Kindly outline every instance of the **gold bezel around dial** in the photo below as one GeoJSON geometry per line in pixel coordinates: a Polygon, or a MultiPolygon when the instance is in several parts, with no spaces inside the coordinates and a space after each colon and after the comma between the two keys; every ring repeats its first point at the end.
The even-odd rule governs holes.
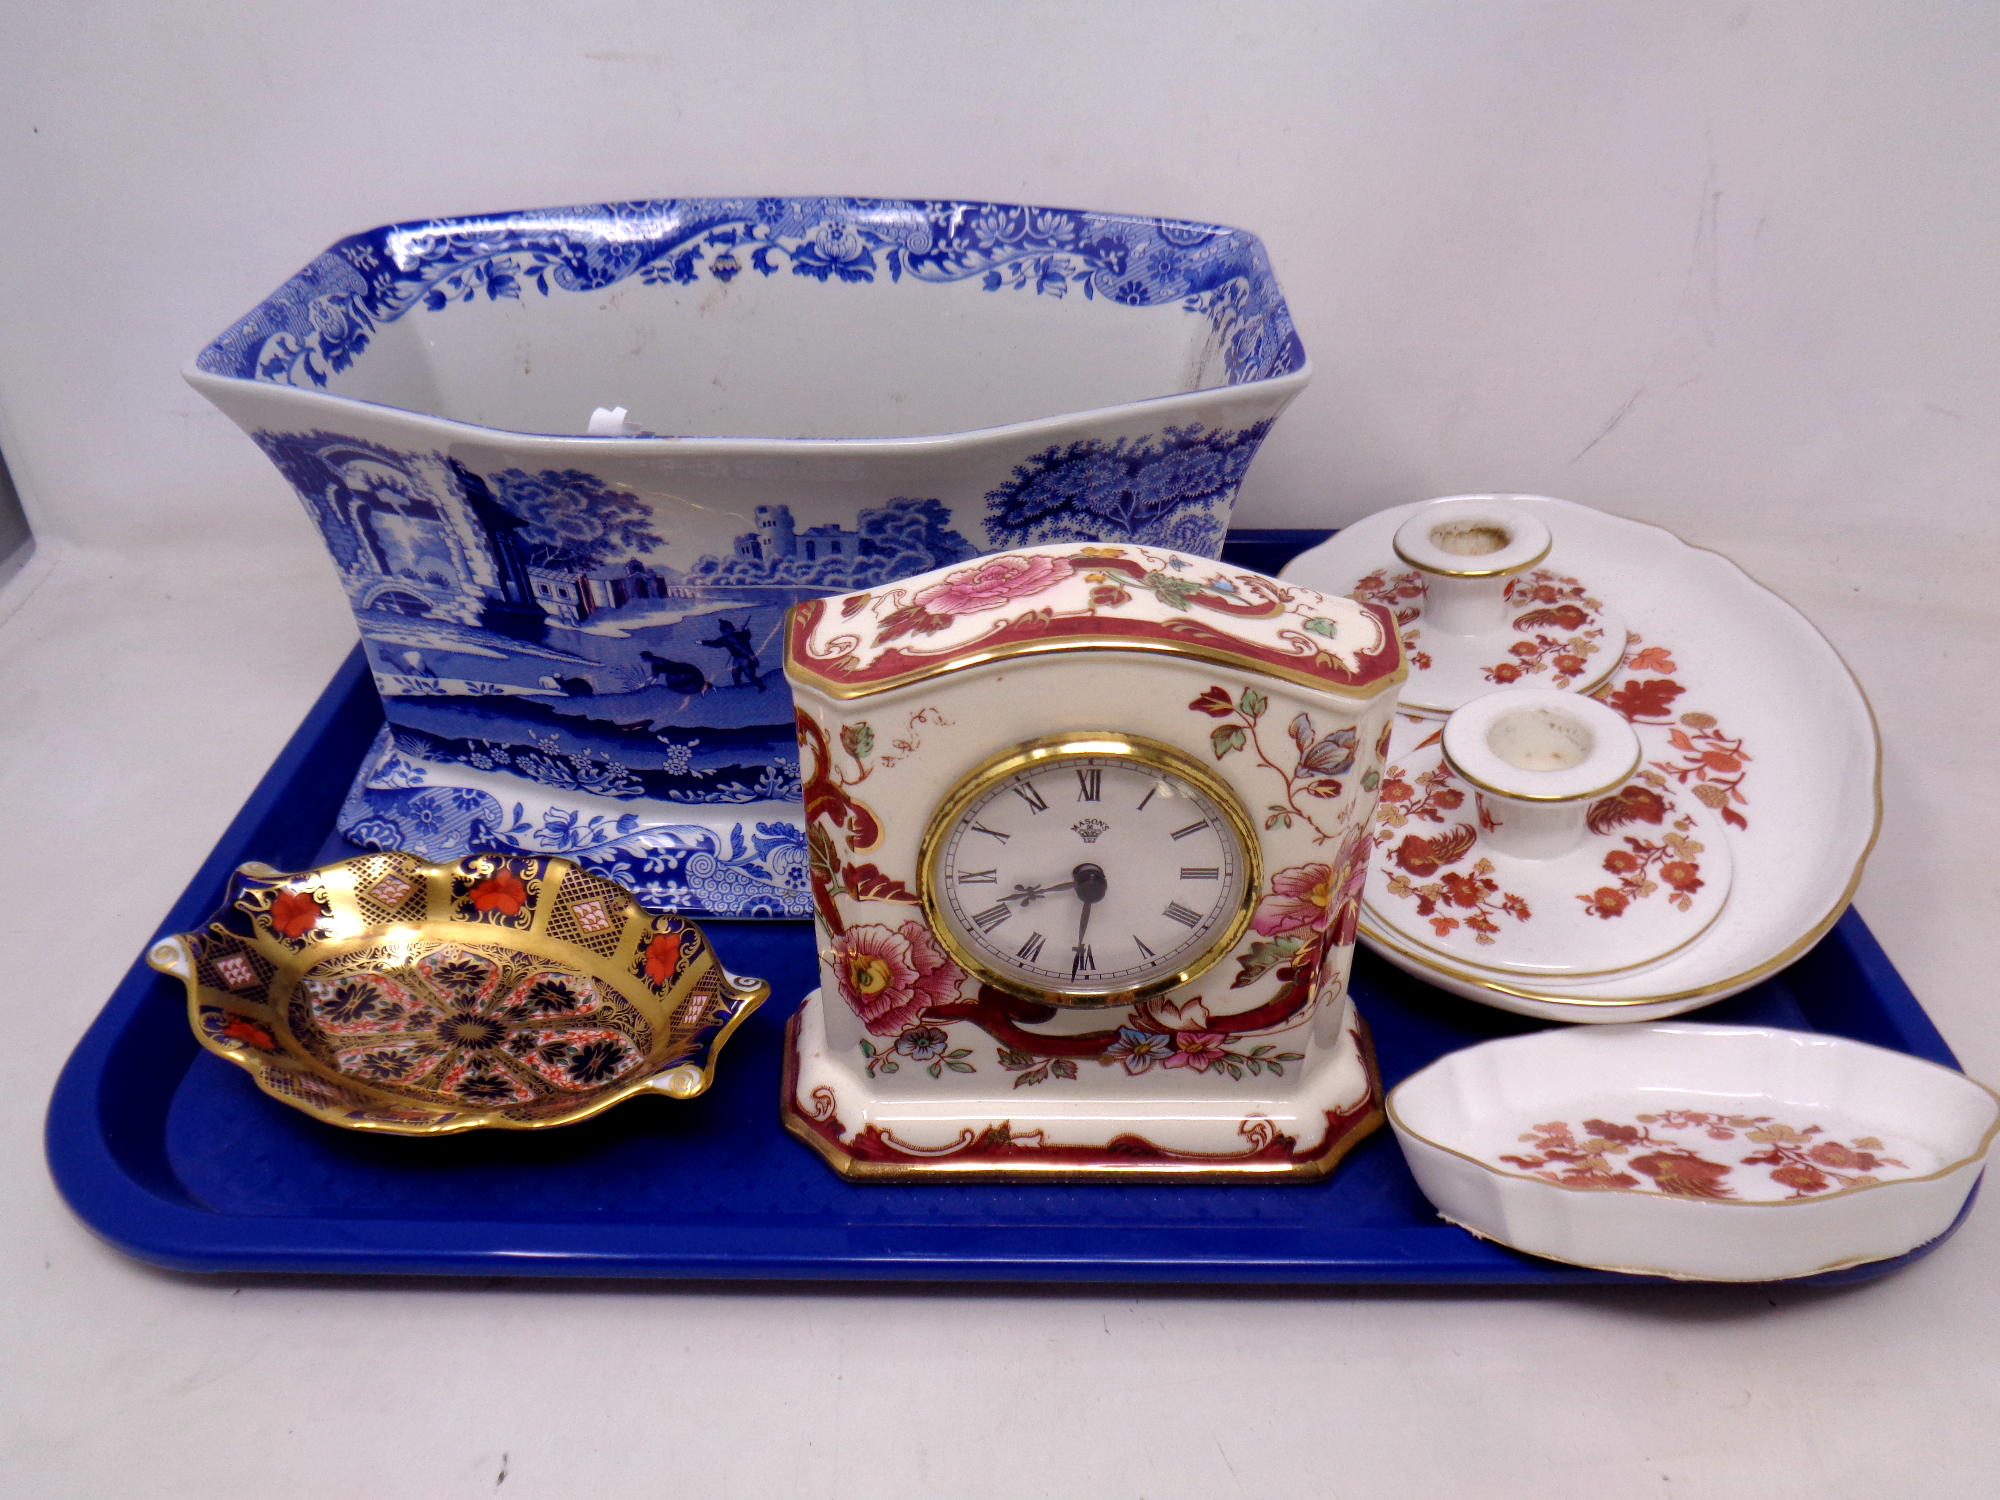
{"type": "Polygon", "coordinates": [[[1253,825],[1229,784],[1190,756],[1158,741],[1115,731],[1068,732],[1033,740],[995,755],[963,775],[930,816],[920,842],[918,864],[918,894],[929,931],[955,961],[971,975],[1002,990],[1053,1005],[1078,1008],[1122,1005],[1172,991],[1199,978],[1237,945],[1247,931],[1262,890],[1262,851],[1253,825]],[[1240,848],[1246,876],[1239,901],[1208,944],[1174,970],[1134,986],[1039,989],[1025,988],[1021,976],[996,969],[976,950],[969,949],[948,921],[938,891],[937,867],[959,818],[989,791],[1025,769],[1081,757],[1120,758],[1191,787],[1216,808],[1240,848]]]}

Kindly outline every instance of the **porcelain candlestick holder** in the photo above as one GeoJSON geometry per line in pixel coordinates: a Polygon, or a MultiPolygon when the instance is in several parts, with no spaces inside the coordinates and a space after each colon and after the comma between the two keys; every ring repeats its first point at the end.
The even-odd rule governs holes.
{"type": "Polygon", "coordinates": [[[1621,713],[1592,698],[1548,689],[1508,689],[1475,699],[1453,712],[1439,735],[1406,758],[1400,787],[1422,786],[1425,832],[1385,830],[1387,879],[1363,901],[1369,918],[1421,955],[1522,978],[1601,976],[1651,966],[1700,938],[1725,907],[1733,879],[1728,842],[1715,814],[1644,762],[1639,736],[1621,713]]]}
{"type": "Polygon", "coordinates": [[[1490,495],[1441,499],[1420,508],[1394,532],[1393,552],[1412,572],[1397,579],[1377,578],[1382,590],[1404,602],[1397,614],[1411,648],[1412,676],[1401,697],[1404,711],[1440,717],[1500,685],[1546,685],[1586,693],[1618,668],[1627,635],[1623,622],[1567,579],[1541,568],[1554,546],[1549,528],[1527,510],[1490,495]]]}

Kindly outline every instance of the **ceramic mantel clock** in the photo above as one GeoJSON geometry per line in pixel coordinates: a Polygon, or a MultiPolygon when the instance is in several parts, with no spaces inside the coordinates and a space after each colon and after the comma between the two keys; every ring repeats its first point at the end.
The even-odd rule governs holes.
{"type": "Polygon", "coordinates": [[[1384,751],[1405,661],[1387,612],[1214,562],[1134,545],[1064,545],[1019,550],[879,588],[796,605],[787,626],[786,669],[796,695],[821,983],[792,1021],[785,1093],[787,1126],[849,1177],[1095,1175],[1321,1177],[1381,1118],[1372,1056],[1345,990],[1384,751]]]}

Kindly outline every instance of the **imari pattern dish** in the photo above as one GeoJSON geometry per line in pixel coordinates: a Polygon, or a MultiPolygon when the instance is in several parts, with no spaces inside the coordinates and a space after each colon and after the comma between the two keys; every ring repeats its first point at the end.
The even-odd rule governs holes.
{"type": "Polygon", "coordinates": [[[1560,1029],[1491,1041],[1447,1055],[1398,1085],[1387,1100],[1391,1124],[1417,1183],[1445,1219],[1517,1249],[1576,1265],[1689,1279],[1745,1281],[1798,1277],[1897,1256],[1929,1242],[1949,1229],[1976,1184],[2000,1120],[2000,1095],[1952,1069],[1860,1042],[1775,1028],[1673,1024],[1560,1029]]]}
{"type": "Polygon", "coordinates": [[[147,955],[153,967],[184,980],[194,1032],[204,1048],[246,1069],[265,1093],[333,1125],[389,1133],[437,1136],[479,1128],[538,1129],[580,1121],[640,1092],[689,1099],[708,1088],[721,1044],[768,995],[768,986],[724,971],[695,923],[646,913],[623,888],[564,859],[476,855],[446,867],[383,853],[296,874],[246,864],[234,876],[226,903],[201,931],[163,939],[147,955]]]}
{"type": "MultiPolygon", "coordinates": [[[[1440,732],[1436,718],[1398,714],[1374,835],[1377,862],[1406,881],[1370,894],[1371,905],[1402,908],[1396,928],[1363,913],[1360,940],[1411,973],[1460,996],[1533,1016],[1567,1021],[1632,1022],[1671,1016],[1739,992],[1798,957],[1825,933],[1850,901],[1879,824],[1879,743],[1867,699],[1833,648],[1800,614],[1718,554],[1689,545],[1664,530],[1545,496],[1490,497],[1538,520],[1550,532],[1549,587],[1616,601],[1628,631],[1621,665],[1591,695],[1626,719],[1638,737],[1642,757],[1632,785],[1661,797],[1657,824],[1647,797],[1626,806],[1593,887],[1564,893],[1564,903],[1586,895],[1607,932],[1630,926],[1632,915],[1703,894],[1689,883],[1685,846],[1668,845],[1669,832],[1699,842],[1708,861],[1722,836],[1732,869],[1727,902],[1697,940],[1649,965],[1606,975],[1507,975],[1434,951],[1440,937],[1481,954],[1479,923],[1525,925],[1543,920],[1548,908],[1530,901],[1514,911],[1475,878],[1478,809],[1466,788],[1423,779],[1439,772],[1426,743],[1440,732]],[[1405,938],[1414,921],[1430,923],[1430,948],[1405,938]],[[1629,838],[1663,846],[1658,855],[1623,842],[1629,838]]],[[[1287,580],[1379,602],[1382,584],[1410,571],[1397,557],[1393,539],[1420,506],[1403,506],[1369,516],[1298,558],[1283,571],[1287,580]]],[[[1559,686],[1527,671],[1503,687],[1559,686]]]]}
{"type": "Polygon", "coordinates": [[[1384,749],[1404,664],[1389,613],[1205,559],[1130,544],[1033,547],[796,608],[785,660],[797,696],[819,957],[819,987],[794,1019],[784,1096],[787,1127],[850,1178],[1017,1176],[1314,1180],[1380,1121],[1373,1058],[1346,987],[1384,749]]]}
{"type": "Polygon", "coordinates": [[[449,860],[475,850],[562,854],[629,886],[648,907],[699,915],[802,917],[808,912],[798,758],[779,655],[786,607],[1035,542],[1126,541],[1213,555],[1248,464],[1310,369],[1261,243],[1243,231],[1202,223],[985,203],[820,198],[667,199],[390,225],[352,236],[327,250],[201,352],[187,378],[249,433],[298,493],[330,550],[366,643],[388,722],[341,815],[340,830],[353,843],[449,860]]]}

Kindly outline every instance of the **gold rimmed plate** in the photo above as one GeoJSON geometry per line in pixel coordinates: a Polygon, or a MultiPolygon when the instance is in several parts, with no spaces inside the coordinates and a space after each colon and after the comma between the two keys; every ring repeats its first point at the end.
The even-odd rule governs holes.
{"type": "Polygon", "coordinates": [[[156,941],[147,961],[187,986],[190,1022],[202,1047],[244,1068],[271,1097],[342,1128],[415,1135],[451,1134],[479,1128],[538,1129],[574,1123],[641,1092],[688,1099],[707,1090],[721,1045],[770,993],[768,984],[727,973],[694,921],[645,911],[626,889],[565,859],[545,856],[477,855],[443,866],[400,853],[380,853],[291,874],[250,863],[233,874],[226,900],[202,930],[156,941]]]}
{"type": "MultiPolygon", "coordinates": [[[[1674,1016],[1740,992],[1797,958],[1830,929],[1852,897],[1880,823],[1879,743],[1872,713],[1859,686],[1830,644],[1803,616],[1719,554],[1687,543],[1660,528],[1548,497],[1509,495],[1504,499],[1545,523],[1555,540],[1544,567],[1616,605],[1631,634],[1620,669],[1593,693],[1628,718],[1640,737],[1643,767],[1677,797],[1697,801],[1721,822],[1734,870],[1729,904],[1699,938],[1659,962],[1609,975],[1506,977],[1419,948],[1364,916],[1360,940],[1392,963],[1453,994],[1524,1014],[1563,1021],[1629,1022],[1674,1016]]],[[[1431,902],[1430,919],[1498,924],[1539,920],[1533,902],[1509,904],[1507,889],[1472,867],[1470,839],[1454,831],[1477,817],[1469,800],[1397,775],[1438,725],[1399,714],[1383,788],[1370,901],[1431,902]],[[1405,877],[1397,893],[1375,887],[1396,874],[1405,877]]],[[[1369,516],[1296,559],[1281,576],[1328,592],[1348,593],[1379,574],[1396,584],[1393,532],[1417,507],[1405,505],[1369,516]]],[[[1634,902],[1669,900],[1675,888],[1641,865],[1647,850],[1635,850],[1590,888],[1567,894],[1611,928],[1634,902]]],[[[1533,657],[1495,667],[1494,687],[1546,685],[1533,657]]],[[[1659,843],[1663,826],[1634,822],[1619,833],[1659,843]]]]}

